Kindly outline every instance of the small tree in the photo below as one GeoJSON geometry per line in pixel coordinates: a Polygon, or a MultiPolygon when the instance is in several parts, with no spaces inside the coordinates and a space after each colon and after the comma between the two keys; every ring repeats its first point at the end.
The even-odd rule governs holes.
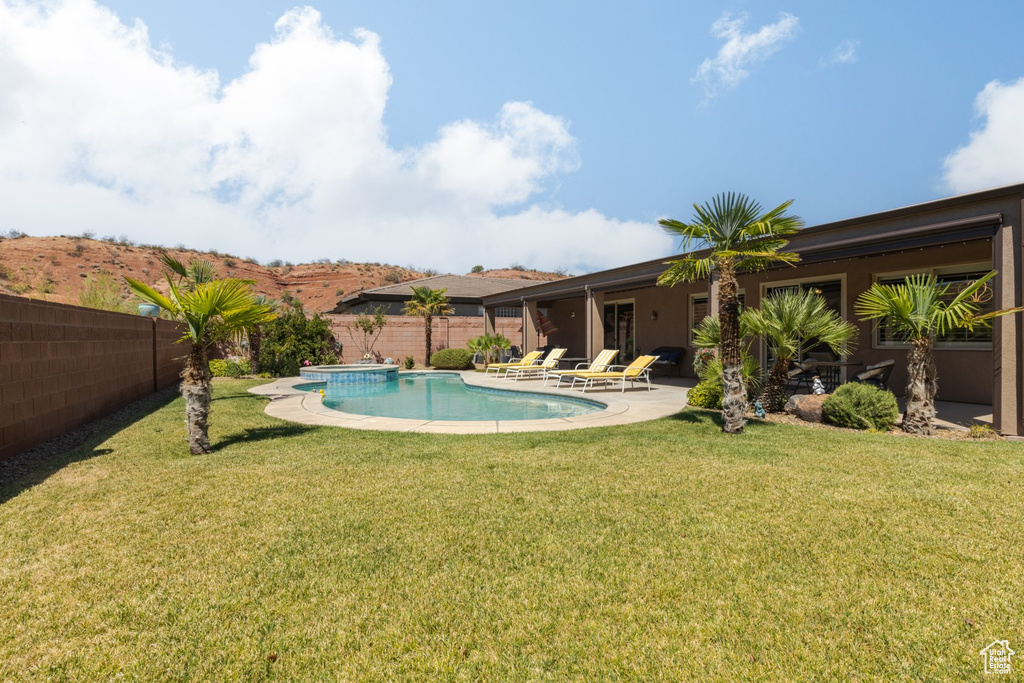
{"type": "Polygon", "coordinates": [[[837,355],[844,358],[849,355],[852,343],[857,333],[856,327],[851,323],[844,321],[839,314],[829,308],[824,298],[817,294],[809,291],[786,290],[772,294],[761,302],[760,308],[744,310],[740,319],[753,334],[763,337],[774,351],[775,359],[768,376],[762,396],[762,405],[768,411],[777,412],[782,410],[785,402],[785,390],[790,362],[798,354],[802,341],[812,339],[826,345],[837,355]]]}
{"type": "Polygon", "coordinates": [[[84,307],[124,313],[132,313],[132,307],[126,300],[120,284],[110,275],[106,273],[100,273],[94,277],[92,276],[87,277],[85,287],[79,296],[79,304],[84,307]]]}
{"type": "Polygon", "coordinates": [[[299,369],[305,364],[316,365],[337,363],[337,356],[334,350],[335,339],[329,322],[318,313],[308,319],[301,309],[290,309],[263,326],[263,334],[260,355],[260,368],[277,376],[294,376],[299,374],[299,369]]]}
{"type": "Polygon", "coordinates": [[[994,311],[980,315],[981,306],[989,296],[986,283],[997,274],[995,269],[965,287],[954,296],[950,296],[950,284],[940,285],[934,276],[920,274],[906,277],[903,283],[888,285],[876,283],[858,297],[855,308],[862,320],[884,321],[893,337],[910,345],[907,359],[908,381],[906,391],[907,402],[902,428],[909,433],[929,435],[933,432],[933,421],[936,413],[934,401],[938,386],[937,372],[932,353],[936,336],[957,328],[973,329],[974,325],[987,325],[990,319],[1021,311],[1021,307],[994,311]]]}
{"type": "Polygon", "coordinates": [[[351,322],[345,325],[347,332],[359,350],[362,357],[366,358],[373,355],[373,347],[389,320],[386,314],[387,307],[383,305],[379,305],[365,313],[361,313],[351,322]]]}
{"type": "Polygon", "coordinates": [[[270,320],[274,314],[268,307],[255,302],[251,289],[255,281],[230,278],[220,280],[212,279],[198,284],[186,279],[184,288],[168,274],[169,295],[164,295],[150,286],[131,278],[125,278],[129,285],[139,297],[162,308],[186,328],[181,340],[190,346],[182,373],[181,392],[185,402],[189,447],[192,454],[208,453],[210,449],[208,433],[211,393],[208,351],[210,347],[220,342],[238,338],[244,329],[258,322],[270,320]]]}
{"type": "Polygon", "coordinates": [[[449,300],[445,295],[446,289],[434,290],[427,286],[412,286],[413,296],[406,302],[404,310],[407,316],[423,316],[425,327],[425,345],[426,349],[425,364],[429,366],[432,349],[432,320],[434,315],[447,315],[454,312],[449,300]]]}
{"type": "Polygon", "coordinates": [[[467,345],[468,349],[483,356],[485,364],[489,364],[494,359],[495,355],[511,347],[511,341],[507,338],[500,334],[487,334],[467,340],[467,345]]]}
{"type": "MultiPolygon", "coordinates": [[[[260,357],[263,332],[262,327],[262,323],[257,323],[245,331],[248,338],[248,352],[250,364],[250,374],[257,375],[262,372],[260,365],[260,357]]],[[[275,300],[269,299],[264,295],[259,295],[255,298],[258,303],[268,306],[275,313],[280,303],[275,300]]]]}

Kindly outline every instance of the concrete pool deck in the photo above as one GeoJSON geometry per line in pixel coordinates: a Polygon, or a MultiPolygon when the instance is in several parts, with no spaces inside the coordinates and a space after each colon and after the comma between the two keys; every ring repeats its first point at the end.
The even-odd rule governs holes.
{"type": "Polygon", "coordinates": [[[453,434],[470,434],[555,431],[628,424],[656,419],[677,413],[685,407],[688,388],[680,383],[653,382],[651,391],[639,384],[621,393],[620,387],[591,389],[585,394],[565,388],[543,387],[543,380],[535,379],[515,381],[497,378],[473,371],[458,372],[467,385],[485,388],[546,394],[558,397],[583,398],[606,404],[605,410],[575,417],[534,420],[449,421],[377,417],[340,412],[323,406],[320,395],[293,387],[310,382],[298,377],[283,378],[267,384],[251,388],[250,392],[271,399],[265,410],[268,415],[297,423],[371,430],[453,434]]]}

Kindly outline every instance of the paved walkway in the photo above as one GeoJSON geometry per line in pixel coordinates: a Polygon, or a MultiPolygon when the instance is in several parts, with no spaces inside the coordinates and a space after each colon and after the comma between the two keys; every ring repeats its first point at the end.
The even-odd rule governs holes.
{"type": "MultiPolygon", "coordinates": [[[[341,412],[324,407],[320,395],[295,389],[294,385],[307,382],[294,376],[252,388],[250,392],[271,398],[264,412],[272,416],[298,423],[374,430],[458,434],[499,433],[534,431],[556,431],[636,423],[675,414],[685,406],[687,389],[684,381],[656,382],[650,391],[639,385],[621,392],[618,386],[613,389],[590,389],[582,397],[606,404],[606,410],[574,417],[538,420],[496,421],[448,421],[375,417],[341,412]]],[[[536,379],[515,381],[496,378],[472,371],[460,372],[467,385],[563,396],[581,397],[581,392],[565,388],[543,387],[543,381],[536,379]]]]}

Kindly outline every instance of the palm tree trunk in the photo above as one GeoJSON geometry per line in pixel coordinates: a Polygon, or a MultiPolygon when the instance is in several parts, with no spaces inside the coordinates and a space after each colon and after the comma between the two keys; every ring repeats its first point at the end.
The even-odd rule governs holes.
{"type": "Polygon", "coordinates": [[[777,355],[768,376],[762,396],[762,407],[769,412],[782,412],[786,402],[785,389],[788,380],[789,358],[784,358],[777,355]]]}
{"type": "Polygon", "coordinates": [[[747,397],[742,378],[742,363],[739,334],[739,320],[740,308],[737,283],[732,259],[723,259],[719,264],[719,310],[721,332],[719,349],[723,366],[723,432],[737,434],[743,432],[745,421],[744,415],[747,409],[747,397]]]}
{"type": "Polygon", "coordinates": [[[206,349],[193,345],[186,359],[182,375],[181,392],[185,402],[187,430],[190,454],[201,454],[210,452],[210,442],[208,436],[208,421],[211,398],[211,388],[208,359],[206,349]]]}
{"type": "Polygon", "coordinates": [[[908,380],[906,392],[907,403],[903,421],[903,430],[911,434],[929,435],[933,434],[933,423],[936,413],[934,398],[937,392],[937,372],[932,353],[932,340],[928,338],[912,340],[907,362],[908,372],[908,380]]]}
{"type": "Polygon", "coordinates": [[[432,316],[428,315],[424,316],[425,322],[425,333],[426,353],[425,366],[429,367],[432,344],[432,316]]]}
{"type": "Polygon", "coordinates": [[[258,375],[260,371],[259,364],[259,360],[262,332],[258,325],[248,331],[249,343],[250,374],[254,375],[258,375]]]}

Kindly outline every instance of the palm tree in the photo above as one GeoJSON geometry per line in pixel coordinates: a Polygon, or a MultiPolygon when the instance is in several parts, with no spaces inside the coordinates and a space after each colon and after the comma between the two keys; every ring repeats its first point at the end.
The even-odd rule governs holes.
{"type": "Polygon", "coordinates": [[[782,252],[788,241],[781,237],[797,232],[803,225],[802,219],[785,213],[792,203],[790,200],[763,214],[761,205],[742,194],[729,192],[716,196],[710,204],[694,205],[695,213],[693,222],[688,224],[665,218],[658,223],[670,234],[680,236],[685,254],[679,259],[668,262],[669,267],[658,279],[659,284],[672,286],[680,282],[691,282],[710,278],[715,273],[719,278],[718,304],[721,323],[721,340],[719,353],[723,366],[723,432],[742,433],[747,399],[741,375],[742,363],[739,334],[740,303],[736,276],[739,270],[761,270],[774,263],[794,263],[799,260],[798,254],[782,252]]]}
{"type": "Polygon", "coordinates": [[[274,314],[268,305],[256,303],[250,290],[255,281],[230,278],[197,283],[186,280],[185,288],[167,274],[170,295],[164,295],[150,286],[131,278],[125,278],[129,285],[140,298],[157,305],[169,312],[172,318],[186,326],[181,340],[188,342],[190,346],[182,373],[181,393],[185,400],[188,435],[190,454],[209,453],[208,421],[210,409],[211,391],[208,349],[216,343],[239,336],[244,329],[273,318],[274,314]]]}
{"type": "Polygon", "coordinates": [[[435,290],[425,286],[411,286],[413,296],[405,303],[404,311],[406,315],[424,317],[426,354],[425,365],[429,366],[432,347],[432,320],[434,315],[447,315],[454,312],[449,300],[445,295],[446,289],[435,290]]]}
{"type": "Polygon", "coordinates": [[[907,360],[908,379],[906,391],[907,402],[902,428],[908,433],[928,435],[932,433],[935,414],[934,398],[937,392],[937,373],[932,351],[936,337],[958,328],[972,329],[976,324],[987,325],[990,319],[1020,311],[1021,307],[994,311],[979,315],[980,307],[987,299],[987,283],[997,272],[993,270],[965,287],[952,298],[948,296],[951,284],[940,284],[933,275],[918,274],[906,277],[903,283],[887,285],[876,283],[858,297],[855,309],[862,320],[883,321],[895,339],[910,344],[907,360]]]}
{"type": "Polygon", "coordinates": [[[818,343],[827,345],[837,356],[845,358],[851,352],[851,345],[857,333],[856,325],[843,320],[839,314],[829,308],[824,298],[813,292],[793,289],[775,293],[761,302],[760,308],[744,310],[741,317],[754,335],[764,337],[775,353],[775,359],[766,382],[761,401],[766,410],[776,412],[781,411],[785,400],[785,388],[790,361],[799,353],[802,340],[816,339],[818,343]]]}

